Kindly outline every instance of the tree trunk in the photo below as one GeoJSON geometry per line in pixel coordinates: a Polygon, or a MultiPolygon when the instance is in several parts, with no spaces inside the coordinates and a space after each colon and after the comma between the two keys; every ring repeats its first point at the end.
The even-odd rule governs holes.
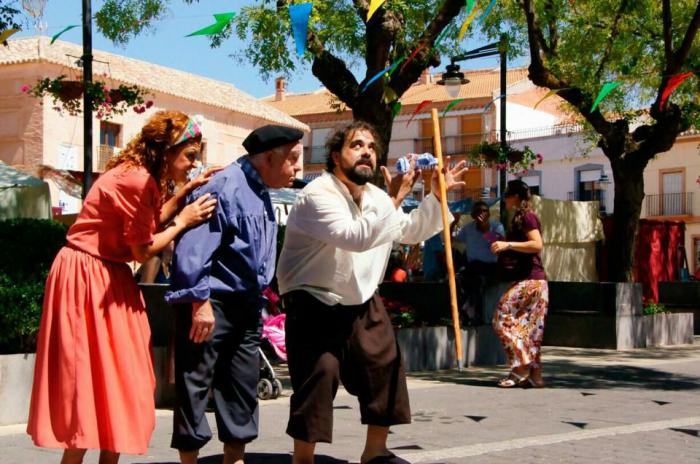
{"type": "MultiPolygon", "coordinates": [[[[641,213],[642,203],[644,196],[644,182],[643,175],[644,167],[619,161],[611,163],[614,178],[615,190],[613,228],[612,238],[607,236],[609,276],[611,281],[620,282],[628,282],[633,280],[633,270],[637,228],[641,213]]],[[[627,156],[634,156],[634,154],[627,154],[627,156]]]]}

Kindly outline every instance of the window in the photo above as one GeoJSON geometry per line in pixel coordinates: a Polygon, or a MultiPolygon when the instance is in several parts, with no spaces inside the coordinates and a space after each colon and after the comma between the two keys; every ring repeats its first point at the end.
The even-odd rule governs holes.
{"type": "Polygon", "coordinates": [[[661,172],[662,213],[664,215],[679,215],[684,214],[684,200],[684,172],[680,171],[661,172]]]}
{"type": "Polygon", "coordinates": [[[116,147],[121,146],[121,142],[120,138],[121,134],[121,125],[105,121],[101,121],[100,126],[100,145],[112,147],[116,147]]]}
{"type": "Polygon", "coordinates": [[[473,146],[479,144],[482,138],[482,120],[481,116],[473,117],[475,116],[463,116],[461,119],[461,139],[460,148],[462,153],[466,153],[470,151],[473,146]]]}
{"type": "Polygon", "coordinates": [[[605,185],[600,182],[603,171],[602,165],[586,165],[575,170],[577,179],[575,200],[582,201],[598,201],[600,204],[600,212],[606,212],[605,189],[605,185]]]}
{"type": "Polygon", "coordinates": [[[433,142],[434,131],[433,130],[433,124],[432,119],[420,119],[420,137],[418,145],[416,148],[416,153],[434,153],[433,142]]]}

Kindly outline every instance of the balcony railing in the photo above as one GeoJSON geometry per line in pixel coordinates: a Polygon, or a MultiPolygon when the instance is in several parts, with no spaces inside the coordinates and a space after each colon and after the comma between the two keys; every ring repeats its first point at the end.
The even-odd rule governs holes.
{"type": "MultiPolygon", "coordinates": [[[[464,155],[468,154],[473,147],[484,141],[492,142],[496,141],[494,133],[470,133],[451,136],[445,136],[441,137],[442,152],[444,156],[464,155]]],[[[435,153],[432,136],[414,139],[414,149],[416,153],[425,153],[423,152],[435,153]]]]}
{"type": "Polygon", "coordinates": [[[683,193],[673,193],[653,195],[645,195],[647,216],[688,216],[693,214],[693,192],[685,192],[683,193]]]}
{"type": "MultiPolygon", "coordinates": [[[[443,154],[448,155],[454,155],[467,154],[473,146],[485,141],[493,143],[500,141],[500,131],[494,129],[493,131],[473,133],[466,133],[455,135],[444,136],[441,138],[443,154]]],[[[565,124],[515,131],[508,131],[506,134],[506,139],[511,142],[533,138],[560,135],[569,135],[578,133],[583,130],[583,126],[579,124],[565,124]]],[[[414,150],[419,153],[426,152],[434,153],[433,141],[433,137],[422,137],[418,138],[414,138],[414,150]]],[[[395,142],[400,142],[407,139],[394,139],[395,142]]]]}
{"type": "Polygon", "coordinates": [[[97,161],[96,171],[100,172],[104,172],[109,161],[111,157],[115,156],[119,152],[119,148],[117,147],[106,145],[100,145],[99,147],[97,161]]]}

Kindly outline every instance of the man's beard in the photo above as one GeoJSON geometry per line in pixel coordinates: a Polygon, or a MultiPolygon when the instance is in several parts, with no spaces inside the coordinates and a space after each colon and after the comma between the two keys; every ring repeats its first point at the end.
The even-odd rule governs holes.
{"type": "Polygon", "coordinates": [[[352,182],[360,186],[364,185],[368,182],[372,181],[374,177],[374,169],[372,169],[371,166],[361,164],[348,168],[340,166],[346,177],[352,182]],[[362,166],[371,168],[370,169],[357,169],[362,166]]]}

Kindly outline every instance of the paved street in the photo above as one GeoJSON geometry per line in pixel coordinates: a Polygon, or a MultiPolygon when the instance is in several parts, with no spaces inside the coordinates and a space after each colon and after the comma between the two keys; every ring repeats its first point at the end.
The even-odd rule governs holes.
{"type": "MultiPolygon", "coordinates": [[[[692,346],[623,352],[545,347],[543,357],[548,388],[502,390],[494,386],[495,379],[504,373],[505,368],[471,368],[460,371],[420,373],[409,378],[414,424],[395,427],[389,439],[392,450],[413,463],[636,463],[700,463],[700,339],[692,346]]],[[[284,433],[288,409],[288,396],[261,403],[261,437],[249,446],[248,463],[290,463],[291,440],[284,433]]],[[[364,430],[359,423],[358,407],[354,398],[341,391],[336,399],[334,444],[318,446],[319,462],[330,463],[357,462],[363,445],[364,430]]],[[[58,463],[59,452],[34,448],[20,426],[0,427],[0,463],[58,463]]],[[[148,454],[143,456],[123,456],[123,463],[162,464],[176,462],[176,453],[169,448],[171,412],[158,410],[157,426],[148,454]]],[[[203,450],[201,464],[220,463],[220,445],[213,441],[203,450]]],[[[86,463],[97,463],[96,453],[90,453],[86,463]]]]}

